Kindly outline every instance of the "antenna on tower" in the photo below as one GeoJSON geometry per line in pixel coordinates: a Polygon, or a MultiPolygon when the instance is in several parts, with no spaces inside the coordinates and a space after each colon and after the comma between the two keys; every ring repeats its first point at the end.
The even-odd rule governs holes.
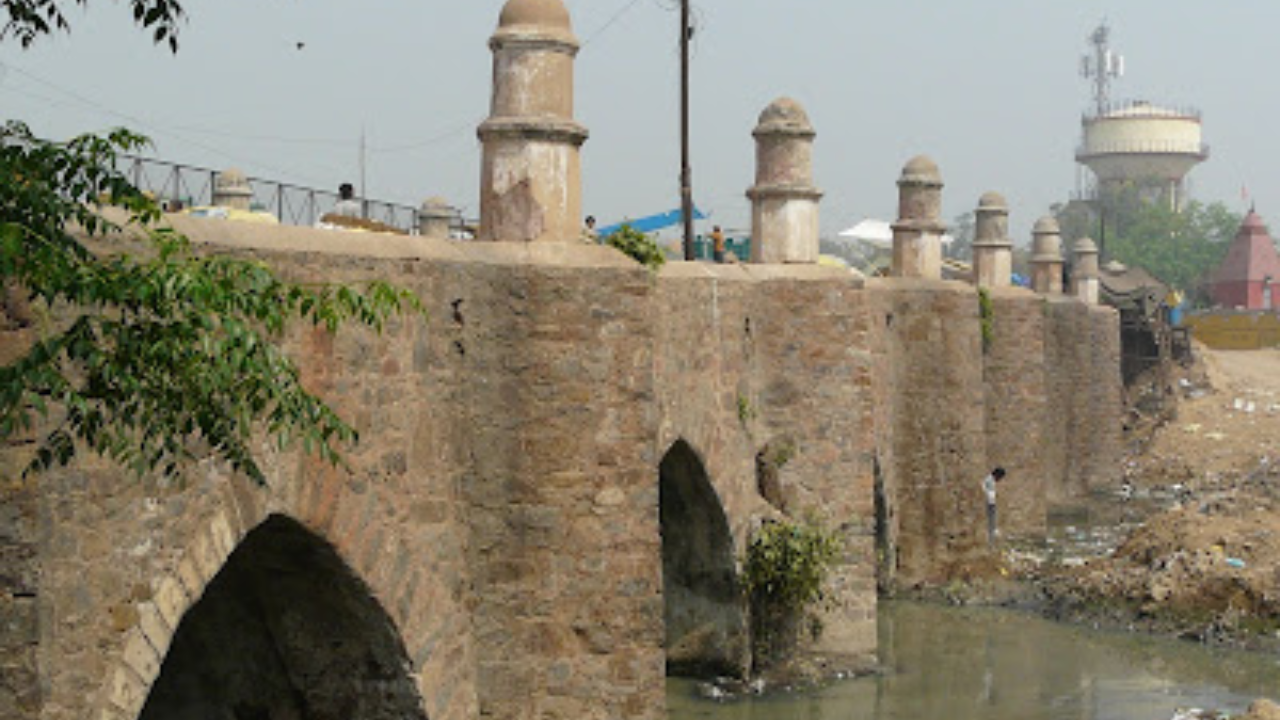
{"type": "Polygon", "coordinates": [[[1083,56],[1081,60],[1081,76],[1094,82],[1094,97],[1097,113],[1102,116],[1107,110],[1110,99],[1110,87],[1113,80],[1123,77],[1125,68],[1124,58],[1110,50],[1110,29],[1104,19],[1089,37],[1089,41],[1092,46],[1092,52],[1083,56]]]}

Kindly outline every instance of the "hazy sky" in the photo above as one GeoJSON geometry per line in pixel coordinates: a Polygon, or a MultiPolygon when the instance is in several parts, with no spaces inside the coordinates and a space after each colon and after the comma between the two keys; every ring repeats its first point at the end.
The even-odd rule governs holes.
{"type": "MultiPolygon", "coordinates": [[[[1127,57],[1128,76],[1116,86],[1115,96],[1200,107],[1213,156],[1192,174],[1194,197],[1241,206],[1241,186],[1246,184],[1264,216],[1280,217],[1280,138],[1270,123],[1279,117],[1280,3],[1267,0],[695,0],[699,21],[694,60],[694,177],[696,202],[724,226],[749,225],[745,190],[753,180],[754,147],[750,133],[761,110],[776,97],[789,94],[806,106],[818,132],[816,163],[824,232],[835,232],[865,217],[892,217],[899,169],[913,154],[929,153],[942,167],[947,219],[972,208],[983,191],[996,189],[1011,199],[1015,240],[1022,244],[1033,220],[1074,189],[1080,112],[1089,104],[1089,87],[1077,74],[1087,36],[1104,16],[1112,24],[1114,47],[1127,57]]],[[[10,42],[0,47],[0,117],[26,119],[40,135],[58,138],[126,123],[154,136],[160,158],[217,168],[237,166],[254,176],[326,188],[357,178],[358,137],[367,132],[369,196],[413,205],[438,194],[476,214],[479,150],[474,127],[487,115],[491,64],[487,43],[503,2],[492,0],[187,0],[188,20],[176,58],[131,27],[126,4],[96,0],[88,13],[73,10],[74,30],[25,52],[10,42]]],[[[585,209],[606,223],[678,207],[678,17],[673,0],[568,0],[578,35],[586,44],[577,61],[577,118],[592,131],[584,152],[585,209]]]]}

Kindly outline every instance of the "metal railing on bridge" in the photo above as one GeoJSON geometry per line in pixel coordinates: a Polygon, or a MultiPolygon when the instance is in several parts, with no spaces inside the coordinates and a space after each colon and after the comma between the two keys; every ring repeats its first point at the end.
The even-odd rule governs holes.
{"type": "MultiPolygon", "coordinates": [[[[172,204],[176,201],[187,207],[211,205],[218,177],[222,171],[132,155],[119,155],[117,168],[139,189],[151,193],[160,201],[172,204]]],[[[336,192],[259,178],[247,177],[253,193],[250,207],[254,210],[271,213],[283,224],[309,226],[317,224],[326,213],[330,212],[340,199],[336,192]]],[[[421,216],[420,208],[378,200],[361,199],[364,219],[380,222],[409,234],[418,234],[421,216]]],[[[462,233],[469,225],[457,211],[450,225],[455,232],[462,233]]]]}

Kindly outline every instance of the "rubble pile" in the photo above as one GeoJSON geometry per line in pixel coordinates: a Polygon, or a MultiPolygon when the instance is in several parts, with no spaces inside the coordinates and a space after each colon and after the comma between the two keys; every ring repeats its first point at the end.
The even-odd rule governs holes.
{"type": "Polygon", "coordinates": [[[1037,583],[1054,614],[1081,619],[1103,619],[1122,626],[1172,632],[1207,642],[1271,646],[1280,644],[1280,351],[1218,353],[1200,349],[1204,365],[1176,380],[1181,400],[1177,412],[1134,449],[1119,487],[1099,489],[1084,512],[1085,518],[1052,530],[1044,550],[1019,548],[1006,553],[1006,560],[1017,577],[1037,583]]]}

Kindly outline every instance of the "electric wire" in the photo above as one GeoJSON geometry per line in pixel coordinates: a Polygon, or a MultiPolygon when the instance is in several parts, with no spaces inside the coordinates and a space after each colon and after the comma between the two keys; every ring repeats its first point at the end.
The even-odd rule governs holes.
{"type": "Polygon", "coordinates": [[[597,39],[623,18],[627,13],[640,4],[644,0],[630,0],[618,10],[602,25],[592,32],[582,44],[583,49],[587,48],[591,43],[597,39]]]}

